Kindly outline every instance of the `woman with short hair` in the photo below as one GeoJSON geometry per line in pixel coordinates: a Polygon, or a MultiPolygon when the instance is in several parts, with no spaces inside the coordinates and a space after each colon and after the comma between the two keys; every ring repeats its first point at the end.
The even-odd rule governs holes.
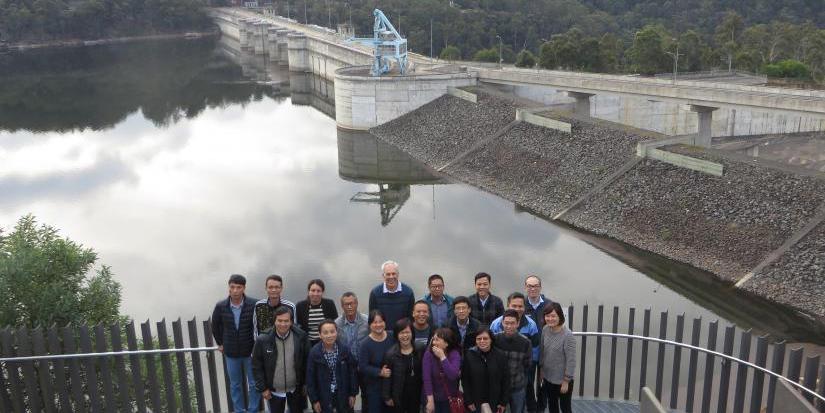
{"type": "Polygon", "coordinates": [[[389,378],[392,370],[384,363],[384,356],[393,344],[393,340],[386,328],[384,313],[377,309],[369,312],[368,317],[369,334],[360,344],[358,360],[359,371],[366,390],[367,412],[372,413],[389,413],[390,409],[386,406],[382,397],[382,379],[389,378]]]}
{"type": "Polygon", "coordinates": [[[478,413],[503,413],[510,398],[510,375],[506,373],[508,368],[506,355],[494,347],[494,337],[488,327],[482,325],[477,332],[475,338],[476,345],[466,351],[462,363],[462,385],[464,392],[464,401],[468,411],[478,413]]]}
{"type": "Polygon", "coordinates": [[[571,399],[574,376],[576,365],[576,341],[571,331],[564,326],[565,317],[561,307],[558,303],[554,302],[544,308],[543,313],[545,324],[542,330],[540,351],[541,375],[544,381],[544,385],[547,391],[549,413],[568,413],[572,412],[571,399]]]}

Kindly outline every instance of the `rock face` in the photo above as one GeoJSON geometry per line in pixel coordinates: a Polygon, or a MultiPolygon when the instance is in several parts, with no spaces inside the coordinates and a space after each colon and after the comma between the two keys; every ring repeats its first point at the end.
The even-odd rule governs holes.
{"type": "MultiPolygon", "coordinates": [[[[745,275],[810,219],[825,198],[825,181],[746,164],[700,153],[691,155],[724,164],[725,176],[717,177],[676,167],[659,161],[646,160],[582,206],[564,216],[564,220],[576,226],[607,235],[712,272],[724,279],[734,281],[745,275]]],[[[681,152],[686,150],[670,147],[670,151],[681,152]]]]}
{"type": "Polygon", "coordinates": [[[810,311],[820,317],[825,317],[825,260],[825,223],[821,223],[775,262],[745,283],[743,287],[752,292],[798,309],[810,311]]]}
{"type": "Polygon", "coordinates": [[[435,168],[439,168],[481,140],[493,134],[499,129],[514,120],[517,106],[512,100],[503,99],[482,93],[478,93],[478,105],[446,94],[416,110],[370,130],[373,134],[385,141],[394,145],[435,168]]]}
{"type": "MultiPolygon", "coordinates": [[[[585,201],[561,216],[561,220],[576,226],[709,271],[730,282],[739,280],[814,218],[825,202],[825,180],[820,176],[761,165],[731,153],[677,145],[659,149],[723,164],[725,176],[717,177],[650,159],[644,159],[585,201]]],[[[398,119],[373,129],[372,133],[435,168],[444,167],[444,172],[454,178],[477,186],[551,217],[568,208],[580,197],[635,159],[635,145],[657,136],[601,122],[584,122],[555,114],[543,115],[572,124],[572,134],[521,122],[508,129],[502,129],[514,120],[517,102],[476,91],[479,98],[475,104],[450,96],[444,96],[398,119]]],[[[745,284],[745,288],[757,294],[825,319],[825,226],[824,222],[775,262],[745,284]]]]}
{"type": "Polygon", "coordinates": [[[610,174],[634,157],[636,142],[651,138],[640,134],[618,132],[605,127],[558,116],[553,118],[572,124],[572,134],[524,123],[520,123],[503,135],[482,148],[445,169],[448,174],[459,177],[467,182],[489,190],[546,215],[553,216],[571,204],[581,195],[597,185],[610,174]]]}

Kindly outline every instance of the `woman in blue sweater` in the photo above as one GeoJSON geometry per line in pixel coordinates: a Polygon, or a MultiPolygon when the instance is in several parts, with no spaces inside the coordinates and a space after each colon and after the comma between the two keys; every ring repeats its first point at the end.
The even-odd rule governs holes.
{"type": "Polygon", "coordinates": [[[386,352],[391,348],[394,343],[392,338],[386,330],[385,315],[379,310],[371,310],[368,316],[369,334],[360,345],[358,361],[359,369],[366,391],[367,413],[389,413],[389,409],[383,401],[381,390],[381,379],[391,377],[391,370],[383,361],[386,352]]]}

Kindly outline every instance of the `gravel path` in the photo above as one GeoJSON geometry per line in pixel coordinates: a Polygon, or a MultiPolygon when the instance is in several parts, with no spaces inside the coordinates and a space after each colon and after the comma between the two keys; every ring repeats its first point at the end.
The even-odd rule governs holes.
{"type": "Polygon", "coordinates": [[[648,137],[630,133],[620,132],[597,125],[555,116],[555,119],[573,124],[573,134],[524,123],[520,123],[503,136],[488,144],[478,151],[447,168],[445,172],[472,184],[486,189],[543,214],[553,216],[571,204],[586,191],[592,188],[634,156],[636,143],[648,137]]]}
{"type": "Polygon", "coordinates": [[[712,272],[724,279],[735,281],[746,274],[811,218],[825,198],[825,181],[728,160],[723,157],[684,147],[667,147],[670,150],[722,163],[725,168],[725,177],[717,177],[672,166],[662,162],[646,160],[623,176],[605,191],[561,219],[574,225],[609,236],[712,272]]]}
{"type": "Polygon", "coordinates": [[[451,96],[445,95],[401,117],[372,129],[371,133],[383,140],[394,145],[435,168],[441,167],[461,153],[469,149],[477,142],[491,135],[515,119],[516,104],[512,100],[504,99],[481,92],[474,92],[479,96],[476,104],[451,96]]]}

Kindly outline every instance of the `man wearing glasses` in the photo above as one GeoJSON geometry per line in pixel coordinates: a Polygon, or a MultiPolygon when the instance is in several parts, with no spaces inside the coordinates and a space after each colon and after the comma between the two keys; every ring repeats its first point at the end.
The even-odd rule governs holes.
{"type": "MultiPolygon", "coordinates": [[[[528,275],[525,279],[524,286],[527,299],[525,312],[537,325],[540,332],[544,325],[543,310],[545,306],[549,305],[552,301],[543,295],[541,291],[542,287],[541,280],[537,275],[528,275]]],[[[537,357],[533,357],[528,376],[528,382],[526,398],[526,407],[528,413],[543,412],[546,407],[546,396],[541,382],[536,381],[537,368],[538,364],[537,357]]]]}
{"type": "Polygon", "coordinates": [[[453,297],[445,293],[445,285],[443,277],[438,274],[433,274],[428,279],[428,286],[429,294],[424,295],[423,299],[429,306],[429,313],[430,315],[429,324],[434,330],[441,327],[446,327],[453,314],[453,297]]]}

